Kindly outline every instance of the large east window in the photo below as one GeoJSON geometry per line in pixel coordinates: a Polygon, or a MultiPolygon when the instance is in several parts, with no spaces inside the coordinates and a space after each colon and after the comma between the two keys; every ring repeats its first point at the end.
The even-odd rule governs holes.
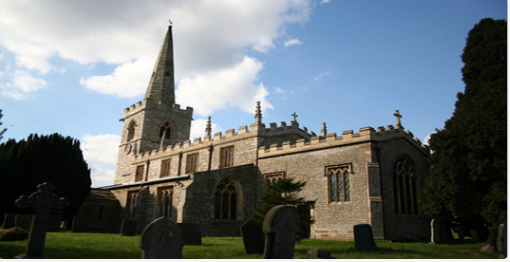
{"type": "Polygon", "coordinates": [[[394,165],[393,180],[394,202],[395,214],[412,215],[418,215],[417,186],[418,181],[418,177],[415,166],[409,158],[404,156],[398,159],[394,165]]]}

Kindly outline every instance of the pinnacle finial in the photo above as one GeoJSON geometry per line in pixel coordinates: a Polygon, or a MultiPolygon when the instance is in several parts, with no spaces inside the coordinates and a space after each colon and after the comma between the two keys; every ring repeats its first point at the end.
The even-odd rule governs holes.
{"type": "Polygon", "coordinates": [[[327,133],[326,123],[324,121],[322,124],[321,136],[324,137],[326,137],[327,133]]]}
{"type": "Polygon", "coordinates": [[[399,110],[396,110],[394,114],[393,114],[396,118],[396,128],[399,129],[403,129],[403,127],[401,123],[401,118],[404,117],[400,114],[399,110]]]}
{"type": "Polygon", "coordinates": [[[209,116],[208,119],[206,126],[205,133],[206,131],[206,136],[204,137],[208,138],[211,138],[212,130],[211,125],[212,127],[211,122],[211,116],[209,116]]]}
{"type": "Polygon", "coordinates": [[[262,122],[262,116],[260,102],[261,101],[257,101],[257,104],[255,114],[255,123],[257,124],[261,124],[262,122]]]}

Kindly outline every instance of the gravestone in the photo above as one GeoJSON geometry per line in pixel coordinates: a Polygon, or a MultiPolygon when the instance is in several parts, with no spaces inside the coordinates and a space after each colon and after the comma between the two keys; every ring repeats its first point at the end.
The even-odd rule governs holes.
{"type": "Polygon", "coordinates": [[[180,228],[170,219],[166,217],[160,217],[149,224],[142,232],[139,244],[140,248],[142,248],[142,259],[182,259],[182,249],[184,245],[183,241],[182,241],[180,228]]]}
{"type": "Polygon", "coordinates": [[[292,259],[294,255],[294,250],[296,235],[300,228],[301,223],[299,214],[295,208],[289,206],[279,205],[269,210],[264,219],[263,227],[263,231],[266,235],[265,247],[263,257],[265,259],[292,259]]]}
{"type": "Polygon", "coordinates": [[[331,257],[331,253],[329,250],[321,249],[313,249],[307,251],[307,255],[306,257],[302,257],[302,259],[336,259],[336,257],[331,257]]]}
{"type": "Polygon", "coordinates": [[[357,250],[364,251],[370,251],[374,252],[377,251],[377,246],[374,239],[372,229],[370,225],[368,224],[357,224],[359,225],[354,225],[354,231],[355,247],[357,250]]]}
{"type": "Polygon", "coordinates": [[[440,235],[441,231],[440,230],[440,226],[439,222],[435,219],[432,219],[430,224],[431,230],[431,239],[430,244],[435,244],[439,242],[440,242],[440,235]]]}
{"type": "Polygon", "coordinates": [[[183,240],[184,241],[184,245],[202,245],[202,241],[201,228],[200,224],[196,223],[180,223],[176,225],[178,225],[181,231],[183,240]]]}
{"type": "Polygon", "coordinates": [[[19,227],[24,229],[28,231],[30,230],[30,226],[31,226],[34,215],[32,214],[16,214],[14,225],[15,227],[19,227]]]}
{"type": "Polygon", "coordinates": [[[137,224],[138,224],[136,219],[123,219],[122,222],[120,232],[121,235],[126,236],[135,236],[137,228],[137,224]]]}
{"type": "Polygon", "coordinates": [[[240,228],[241,234],[246,254],[263,254],[264,250],[264,236],[262,230],[262,226],[258,223],[252,220],[247,220],[240,228]]]}
{"type": "Polygon", "coordinates": [[[479,242],[480,240],[478,234],[479,233],[475,230],[470,230],[470,234],[473,241],[475,242],[479,242]]]}
{"type": "Polygon", "coordinates": [[[60,198],[52,192],[55,188],[51,183],[46,182],[37,186],[38,191],[33,193],[28,197],[23,195],[15,201],[16,205],[21,208],[31,207],[35,209],[35,216],[31,224],[27,247],[26,248],[25,254],[21,254],[15,257],[17,258],[47,258],[43,254],[47,228],[50,218],[50,211],[53,209],[62,209],[69,205],[69,203],[66,198],[60,198]]]}
{"type": "Polygon", "coordinates": [[[4,217],[4,220],[2,225],[3,229],[6,229],[11,228],[15,226],[15,217],[16,215],[12,213],[6,213],[4,217]]]}

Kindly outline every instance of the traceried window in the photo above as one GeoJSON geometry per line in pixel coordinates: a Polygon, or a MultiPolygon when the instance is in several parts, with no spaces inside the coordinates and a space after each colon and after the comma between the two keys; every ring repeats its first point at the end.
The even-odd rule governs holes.
{"type": "Polygon", "coordinates": [[[417,191],[418,175],[415,167],[413,162],[408,158],[404,156],[397,160],[394,167],[393,178],[394,200],[395,214],[414,215],[418,215],[417,191]]]}
{"type": "Polygon", "coordinates": [[[172,218],[172,214],[173,206],[172,207],[173,199],[173,187],[165,187],[163,188],[158,188],[157,203],[157,211],[159,216],[161,217],[165,217],[172,218]]]}
{"type": "Polygon", "coordinates": [[[129,218],[135,218],[136,212],[137,200],[138,196],[138,192],[136,191],[131,191],[133,192],[128,192],[126,205],[126,209],[129,215],[129,218]]]}
{"type": "Polygon", "coordinates": [[[350,201],[351,173],[352,175],[351,164],[343,165],[328,167],[326,169],[326,174],[328,178],[328,184],[329,202],[345,202],[350,201]]]}
{"type": "Polygon", "coordinates": [[[275,172],[277,173],[272,173],[264,174],[263,177],[266,190],[267,193],[270,189],[270,187],[269,186],[277,182],[283,178],[284,178],[284,172],[275,172]]]}
{"type": "Polygon", "coordinates": [[[186,166],[186,171],[184,172],[189,173],[194,172],[197,170],[198,160],[198,153],[194,153],[196,154],[189,154],[187,155],[186,166]]]}
{"type": "Polygon", "coordinates": [[[159,138],[160,137],[161,139],[164,135],[165,139],[170,139],[171,131],[170,127],[170,123],[169,122],[165,122],[160,128],[159,138]]]}
{"type": "Polygon", "coordinates": [[[141,181],[143,180],[144,170],[144,165],[140,165],[136,167],[135,178],[135,182],[141,181]]]}
{"type": "Polygon", "coordinates": [[[215,190],[214,197],[214,219],[233,220],[237,220],[237,196],[238,198],[237,189],[233,180],[229,178],[223,178],[218,184],[215,190]]]}
{"type": "Polygon", "coordinates": [[[160,177],[169,177],[170,175],[170,171],[171,159],[166,159],[161,161],[161,168],[160,177]]]}
{"type": "Polygon", "coordinates": [[[127,135],[127,139],[126,142],[127,142],[131,141],[134,137],[135,135],[136,123],[135,121],[131,121],[127,129],[128,133],[127,135]]]}
{"type": "Polygon", "coordinates": [[[234,146],[230,146],[228,147],[224,147],[220,149],[220,168],[230,167],[234,165],[234,146]]]}

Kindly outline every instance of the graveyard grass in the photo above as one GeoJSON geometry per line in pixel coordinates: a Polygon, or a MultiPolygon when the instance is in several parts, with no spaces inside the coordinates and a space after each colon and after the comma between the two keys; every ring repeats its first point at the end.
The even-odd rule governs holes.
{"type": "MultiPolygon", "coordinates": [[[[468,240],[462,243],[450,243],[433,245],[426,243],[403,243],[377,242],[379,252],[359,252],[354,249],[354,242],[346,242],[319,240],[303,240],[296,244],[294,258],[300,258],[306,256],[306,252],[311,249],[320,248],[330,250],[331,256],[341,259],[439,259],[482,259],[499,258],[498,253],[484,253],[479,251],[485,243],[474,243],[468,240]]],[[[74,233],[66,231],[55,233],[51,232],[47,233],[45,255],[55,259],[134,259],[141,258],[141,249],[137,246],[141,236],[122,236],[118,234],[86,233],[74,233]]],[[[188,259],[261,259],[262,255],[255,254],[251,255],[245,255],[241,237],[204,237],[202,246],[184,246],[183,251],[183,258],[188,259]]],[[[0,258],[8,259],[25,252],[26,241],[16,241],[12,242],[0,241],[0,258]]]]}

